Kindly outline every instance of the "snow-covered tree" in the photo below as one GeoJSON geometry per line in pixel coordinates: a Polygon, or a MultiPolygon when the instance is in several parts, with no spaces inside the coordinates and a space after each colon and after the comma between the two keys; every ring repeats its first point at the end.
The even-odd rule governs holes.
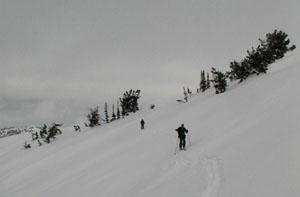
{"type": "Polygon", "coordinates": [[[206,84],[206,89],[209,89],[210,87],[209,73],[207,73],[206,84]]]}
{"type": "Polygon", "coordinates": [[[48,136],[46,138],[46,142],[49,143],[50,143],[50,139],[53,138],[51,139],[55,139],[57,134],[62,134],[62,132],[58,127],[62,126],[62,124],[53,123],[53,124],[50,128],[48,134],[48,136]]]}
{"type": "Polygon", "coordinates": [[[40,129],[40,137],[44,139],[44,137],[45,139],[47,134],[48,136],[48,131],[47,126],[45,123],[43,127],[41,131],[40,129]]]}

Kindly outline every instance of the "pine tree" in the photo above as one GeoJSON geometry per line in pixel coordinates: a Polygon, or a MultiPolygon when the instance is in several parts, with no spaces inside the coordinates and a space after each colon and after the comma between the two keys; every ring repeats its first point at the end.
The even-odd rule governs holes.
{"type": "Polygon", "coordinates": [[[240,63],[239,63],[235,61],[231,62],[230,65],[231,71],[229,73],[229,77],[231,81],[235,80],[239,80],[239,82],[241,82],[243,81],[251,74],[252,70],[252,69],[247,59],[245,59],[240,63]]]}
{"type": "Polygon", "coordinates": [[[131,89],[130,91],[126,91],[123,95],[123,98],[120,98],[120,102],[122,109],[122,114],[123,116],[128,115],[128,113],[134,112],[134,113],[139,110],[138,104],[138,100],[140,97],[140,90],[136,90],[136,91],[131,89]]]}
{"type": "Polygon", "coordinates": [[[273,63],[284,56],[286,52],[294,50],[296,48],[295,44],[288,48],[290,42],[287,38],[287,34],[281,31],[273,30],[275,32],[266,34],[266,40],[259,39],[260,44],[255,50],[252,46],[252,50],[247,50],[247,57],[239,63],[235,61],[230,63],[231,70],[228,74],[230,80],[239,80],[239,83],[243,81],[252,74],[266,73],[268,69],[269,64],[273,63]]]}
{"type": "Polygon", "coordinates": [[[222,93],[226,91],[227,83],[225,74],[220,71],[216,71],[216,70],[213,66],[211,72],[212,74],[214,87],[216,91],[216,94],[222,93]]]}
{"type": "Polygon", "coordinates": [[[187,87],[187,92],[190,98],[192,95],[192,91],[188,88],[187,87]]]}
{"type": "Polygon", "coordinates": [[[125,117],[126,116],[128,116],[128,114],[125,110],[124,107],[121,107],[121,116],[123,120],[125,117]]]}
{"type": "Polygon", "coordinates": [[[201,74],[200,87],[200,91],[204,92],[207,88],[207,85],[206,87],[207,83],[207,82],[205,78],[205,71],[203,70],[202,69],[201,74]]]}
{"type": "Polygon", "coordinates": [[[90,127],[92,127],[99,126],[100,124],[100,119],[99,108],[97,105],[97,107],[93,109],[91,108],[89,109],[90,113],[87,116],[89,123],[90,124],[86,124],[90,127]]]}
{"type": "Polygon", "coordinates": [[[209,73],[207,73],[206,84],[206,89],[209,89],[210,87],[209,73]]]}
{"type": "Polygon", "coordinates": [[[187,92],[183,86],[183,90],[184,98],[185,102],[188,102],[188,96],[187,92]]]}
{"type": "Polygon", "coordinates": [[[46,138],[46,142],[49,143],[50,143],[50,139],[53,138],[51,139],[55,139],[57,134],[62,134],[62,132],[58,127],[62,126],[62,124],[58,124],[54,123],[53,124],[50,128],[48,134],[48,136],[46,138]]]}
{"type": "Polygon", "coordinates": [[[275,61],[284,57],[285,53],[289,51],[293,51],[296,47],[295,45],[292,45],[292,47],[288,47],[290,40],[286,38],[289,36],[284,32],[282,31],[274,30],[273,33],[270,33],[266,34],[266,41],[259,39],[263,48],[264,48],[268,62],[268,63],[272,63],[275,61]]]}
{"type": "Polygon", "coordinates": [[[108,110],[107,102],[105,102],[105,112],[104,110],[105,115],[105,119],[106,123],[109,123],[109,119],[108,110]]]}
{"type": "Polygon", "coordinates": [[[119,107],[119,100],[117,103],[117,119],[120,119],[121,117],[121,115],[119,107]]]}
{"type": "Polygon", "coordinates": [[[246,60],[249,64],[252,70],[253,75],[254,73],[258,75],[258,74],[262,73],[266,73],[266,72],[268,69],[268,62],[265,55],[264,49],[259,46],[258,46],[256,50],[252,49],[251,51],[247,50],[248,55],[246,58],[246,60]]]}
{"type": "Polygon", "coordinates": [[[111,121],[112,121],[116,120],[116,116],[114,107],[114,103],[112,106],[112,116],[111,121]]]}
{"type": "Polygon", "coordinates": [[[43,127],[41,131],[40,129],[40,136],[41,138],[45,138],[48,133],[47,125],[45,123],[43,127]]]}

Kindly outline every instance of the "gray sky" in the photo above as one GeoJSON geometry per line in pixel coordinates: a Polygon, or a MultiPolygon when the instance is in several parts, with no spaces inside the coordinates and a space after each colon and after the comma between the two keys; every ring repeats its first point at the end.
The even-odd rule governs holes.
{"type": "Polygon", "coordinates": [[[229,70],[229,62],[235,60],[240,61],[246,54],[246,50],[258,45],[258,38],[265,38],[265,34],[277,29],[283,30],[288,34],[292,44],[299,46],[300,25],[300,0],[152,0],[84,0],[0,0],[0,128],[11,126],[19,126],[57,122],[62,122],[66,124],[74,124],[80,119],[84,119],[89,108],[99,105],[102,112],[105,100],[110,105],[117,102],[124,92],[130,89],[141,89],[142,93],[141,104],[166,96],[177,98],[181,97],[183,87],[189,87],[194,91],[199,83],[200,70],[210,71],[211,66],[223,71],[229,70]]]}

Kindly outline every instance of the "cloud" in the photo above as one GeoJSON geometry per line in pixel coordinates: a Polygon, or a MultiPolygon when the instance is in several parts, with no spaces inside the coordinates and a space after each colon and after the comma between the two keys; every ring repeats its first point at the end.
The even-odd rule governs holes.
{"type": "Polygon", "coordinates": [[[53,120],[55,117],[56,119],[59,112],[60,111],[54,110],[56,109],[55,104],[55,103],[49,101],[45,101],[38,103],[35,107],[34,114],[38,119],[42,121],[46,121],[53,120]]]}
{"type": "Polygon", "coordinates": [[[291,38],[291,43],[298,45],[300,32],[298,22],[300,18],[298,11],[299,0],[275,1],[267,0],[241,1],[237,0],[217,1],[206,0],[202,1],[163,0],[155,2],[134,0],[123,1],[107,0],[95,1],[91,0],[83,1],[51,0],[37,1],[33,0],[21,1],[1,0],[0,21],[1,25],[0,34],[0,57],[1,61],[0,84],[0,109],[1,125],[40,123],[47,121],[61,121],[71,123],[84,115],[89,107],[98,106],[103,106],[105,102],[112,104],[117,102],[118,98],[126,91],[130,89],[142,89],[142,95],[141,102],[147,103],[156,98],[166,96],[172,97],[181,96],[183,86],[195,89],[199,82],[201,69],[209,71],[212,66],[224,71],[228,68],[230,61],[239,60],[244,57],[247,49],[257,45],[258,38],[277,28],[286,31],[291,38]]]}

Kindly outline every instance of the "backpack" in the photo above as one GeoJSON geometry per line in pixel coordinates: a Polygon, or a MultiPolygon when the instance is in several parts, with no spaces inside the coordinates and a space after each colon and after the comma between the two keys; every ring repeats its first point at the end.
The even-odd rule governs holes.
{"type": "Polygon", "coordinates": [[[185,137],[185,132],[188,131],[184,128],[180,127],[177,129],[176,130],[178,133],[178,137],[185,137]]]}

